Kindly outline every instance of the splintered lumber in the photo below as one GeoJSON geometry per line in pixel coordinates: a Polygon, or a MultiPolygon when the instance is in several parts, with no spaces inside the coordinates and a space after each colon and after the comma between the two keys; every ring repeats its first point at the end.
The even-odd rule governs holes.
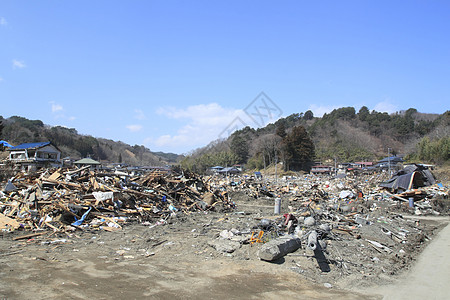
{"type": "MultiPolygon", "coordinates": [[[[397,195],[392,194],[386,191],[383,192],[390,196],[397,199],[405,202],[409,202],[410,201],[397,195]]],[[[414,203],[414,205],[420,208],[424,208],[424,206],[420,204],[416,203],[414,203]]]]}
{"type": "Polygon", "coordinates": [[[90,166],[89,165],[78,169],[70,171],[63,173],[66,175],[70,175],[75,174],[81,172],[90,168],[90,166]]]}
{"type": "Polygon", "coordinates": [[[48,177],[48,179],[54,181],[52,180],[57,180],[61,175],[58,171],[55,171],[52,175],[48,177]]]}
{"type": "MultiPolygon", "coordinates": [[[[92,208],[89,218],[99,218],[103,219],[108,215],[134,217],[144,220],[157,217],[164,217],[177,212],[187,213],[196,210],[201,211],[214,209],[214,206],[222,204],[226,208],[232,208],[226,191],[220,190],[215,191],[208,189],[203,178],[193,173],[185,172],[181,175],[158,171],[137,175],[130,179],[128,173],[121,172],[111,173],[98,173],[90,171],[88,166],[83,168],[74,170],[56,169],[49,169],[29,175],[19,173],[15,175],[14,183],[19,191],[9,191],[10,195],[2,205],[5,209],[1,218],[1,228],[10,231],[20,227],[21,223],[25,224],[24,230],[46,227],[56,232],[62,232],[67,225],[78,219],[83,210],[92,208]],[[112,194],[113,197],[97,199],[93,193],[112,194]]],[[[111,219],[115,227],[121,226],[111,219]]]]}
{"type": "Polygon", "coordinates": [[[261,260],[269,261],[273,261],[278,259],[284,256],[301,248],[301,240],[297,237],[292,236],[288,235],[289,236],[284,236],[270,241],[262,246],[258,251],[258,255],[261,260]]]}
{"type": "Polygon", "coordinates": [[[78,189],[82,189],[82,186],[79,184],[74,183],[70,182],[61,181],[57,180],[51,180],[48,178],[44,178],[43,180],[48,182],[51,183],[63,185],[78,189]]]}
{"type": "Polygon", "coordinates": [[[44,232],[40,232],[24,235],[23,235],[12,238],[13,241],[25,239],[28,239],[34,237],[43,235],[48,233],[48,231],[42,231],[44,232]]]}

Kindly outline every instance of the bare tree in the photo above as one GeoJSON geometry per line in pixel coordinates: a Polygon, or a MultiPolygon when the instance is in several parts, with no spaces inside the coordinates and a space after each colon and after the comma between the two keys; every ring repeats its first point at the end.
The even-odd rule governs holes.
{"type": "Polygon", "coordinates": [[[264,162],[269,165],[275,162],[275,155],[278,155],[280,150],[282,138],[275,134],[266,134],[257,138],[252,148],[252,152],[257,153],[262,153],[263,155],[264,162]]]}

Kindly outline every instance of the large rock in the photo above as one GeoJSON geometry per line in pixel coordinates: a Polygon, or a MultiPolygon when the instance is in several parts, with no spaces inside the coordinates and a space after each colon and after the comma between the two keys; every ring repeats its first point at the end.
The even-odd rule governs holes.
{"type": "Polygon", "coordinates": [[[301,248],[301,240],[297,237],[290,235],[284,236],[274,240],[272,240],[262,246],[258,251],[258,255],[261,260],[269,261],[273,261],[285,256],[289,253],[293,252],[301,248]]]}

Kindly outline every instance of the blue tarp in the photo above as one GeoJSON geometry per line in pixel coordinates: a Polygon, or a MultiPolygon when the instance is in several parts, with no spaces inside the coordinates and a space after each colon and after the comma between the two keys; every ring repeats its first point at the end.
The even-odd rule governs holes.
{"type": "Polygon", "coordinates": [[[5,147],[10,147],[8,148],[14,147],[7,142],[3,140],[1,140],[0,142],[0,146],[1,145],[5,147]]]}
{"type": "MultiPolygon", "coordinates": [[[[79,220],[77,220],[70,225],[76,226],[80,226],[83,222],[91,210],[92,208],[91,206],[82,216],[79,220]]],[[[76,220],[76,217],[75,218],[76,220]]]]}
{"type": "Polygon", "coordinates": [[[36,142],[34,143],[27,143],[21,144],[17,146],[11,148],[10,150],[18,150],[31,149],[35,149],[40,148],[46,146],[50,144],[50,142],[36,142]]]}

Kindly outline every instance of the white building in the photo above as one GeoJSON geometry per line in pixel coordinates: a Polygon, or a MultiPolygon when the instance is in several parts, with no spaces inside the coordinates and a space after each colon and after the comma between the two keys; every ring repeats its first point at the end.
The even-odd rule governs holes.
{"type": "Polygon", "coordinates": [[[36,143],[27,143],[16,146],[8,149],[9,153],[9,160],[15,164],[23,167],[34,168],[45,166],[57,167],[61,166],[61,162],[60,158],[61,152],[58,148],[49,142],[38,142],[36,143]]]}

